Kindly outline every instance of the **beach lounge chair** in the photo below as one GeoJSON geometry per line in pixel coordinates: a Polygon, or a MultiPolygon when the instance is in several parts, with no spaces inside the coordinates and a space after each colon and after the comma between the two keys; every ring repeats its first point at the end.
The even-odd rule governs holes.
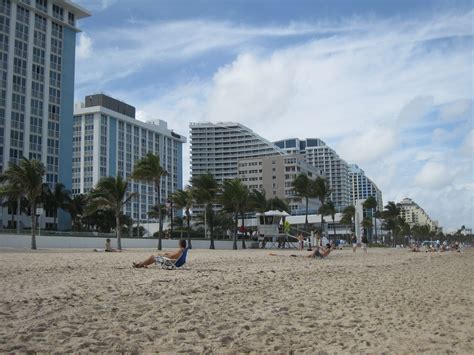
{"type": "Polygon", "coordinates": [[[157,260],[161,265],[162,269],[171,270],[181,268],[186,262],[187,255],[188,251],[188,248],[185,248],[183,252],[179,258],[177,259],[171,259],[164,257],[160,257],[159,261],[158,258],[157,260]]]}

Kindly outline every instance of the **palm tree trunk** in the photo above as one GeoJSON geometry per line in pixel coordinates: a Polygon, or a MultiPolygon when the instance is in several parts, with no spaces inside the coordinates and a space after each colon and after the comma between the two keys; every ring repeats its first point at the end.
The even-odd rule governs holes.
{"type": "Polygon", "coordinates": [[[191,241],[190,236],[190,218],[189,211],[186,212],[187,218],[187,240],[188,248],[191,249],[192,249],[191,241]]]}
{"type": "MultiPolygon", "coordinates": [[[[16,214],[17,216],[17,220],[16,229],[18,235],[20,233],[20,229],[21,211],[21,197],[19,197],[17,201],[17,212],[16,214]]],[[[13,214],[13,211],[12,212],[13,214]]]]}
{"type": "Polygon", "coordinates": [[[209,217],[209,221],[210,239],[210,249],[215,249],[213,234],[213,230],[212,215],[212,204],[210,204],[210,212],[211,212],[209,217]]]}
{"type": "Polygon", "coordinates": [[[241,213],[242,221],[242,226],[244,231],[244,235],[242,237],[242,249],[246,249],[245,239],[246,235],[244,223],[244,215],[245,214],[241,213]]]}
{"type": "Polygon", "coordinates": [[[158,209],[159,225],[159,229],[158,246],[158,250],[162,250],[162,235],[163,231],[162,220],[161,201],[161,194],[160,183],[158,182],[156,183],[157,195],[157,199],[158,199],[157,203],[158,209]]]}
{"type": "Polygon", "coordinates": [[[36,233],[35,235],[36,229],[36,203],[32,203],[31,206],[31,249],[35,250],[37,249],[36,240],[36,233]]]}
{"type": "Polygon", "coordinates": [[[238,214],[236,211],[235,216],[235,222],[234,231],[233,246],[233,250],[237,250],[238,249],[237,244],[237,240],[238,222],[238,214]]]}
{"type": "MultiPolygon", "coordinates": [[[[376,243],[378,238],[377,231],[377,219],[378,218],[374,217],[374,221],[375,235],[375,243],[376,243]]],[[[377,215],[377,213],[374,214],[377,215]]]]}
{"type": "Polygon", "coordinates": [[[122,249],[121,242],[121,231],[120,218],[120,214],[116,214],[115,218],[116,220],[116,231],[117,247],[120,251],[122,249]]]}
{"type": "Polygon", "coordinates": [[[307,196],[306,198],[306,207],[305,222],[305,230],[308,231],[308,208],[309,200],[307,196]]]}
{"type": "Polygon", "coordinates": [[[54,211],[54,215],[53,224],[55,230],[59,229],[57,227],[57,211],[59,210],[55,209],[54,211]]]}
{"type": "Polygon", "coordinates": [[[334,235],[334,240],[336,240],[336,228],[335,221],[335,217],[333,214],[332,219],[333,223],[334,235]]]}

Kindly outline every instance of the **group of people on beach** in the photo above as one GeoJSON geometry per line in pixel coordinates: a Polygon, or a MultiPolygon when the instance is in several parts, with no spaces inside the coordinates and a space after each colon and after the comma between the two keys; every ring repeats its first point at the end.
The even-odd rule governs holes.
{"type": "MultiPolygon", "coordinates": [[[[440,241],[436,241],[435,243],[429,243],[426,248],[425,252],[448,252],[446,251],[461,252],[462,246],[457,241],[450,244],[449,245],[447,241],[445,241],[441,243],[440,241]]],[[[420,243],[416,242],[411,245],[410,246],[410,250],[413,252],[420,252],[422,247],[420,243]]]]}

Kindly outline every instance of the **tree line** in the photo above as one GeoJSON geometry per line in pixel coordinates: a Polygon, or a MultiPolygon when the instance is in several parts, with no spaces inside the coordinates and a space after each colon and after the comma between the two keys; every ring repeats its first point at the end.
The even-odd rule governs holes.
{"type": "MultiPolygon", "coordinates": [[[[159,156],[149,153],[137,162],[130,177],[125,179],[121,176],[102,178],[88,194],[71,195],[60,182],[51,189],[44,183],[45,167],[40,161],[23,158],[18,164],[10,164],[8,169],[0,175],[0,195],[12,213],[12,226],[15,209],[18,214],[25,213],[31,216],[31,247],[36,250],[36,212],[37,207],[41,202],[50,214],[56,226],[58,209],[63,209],[71,215],[73,229],[81,229],[84,224],[100,230],[115,229],[118,249],[121,249],[122,225],[133,225],[131,218],[123,213],[124,206],[137,197],[138,193],[129,191],[130,180],[142,181],[153,184],[157,202],[148,213],[150,217],[157,218],[159,223],[157,249],[162,250],[163,228],[163,218],[168,210],[162,202],[161,191],[161,179],[169,173],[161,166],[159,156]]],[[[172,193],[169,198],[175,208],[184,211],[182,221],[186,223],[188,245],[192,248],[191,241],[191,222],[193,209],[203,211],[193,221],[195,225],[204,224],[205,236],[210,238],[210,249],[215,249],[215,227],[233,230],[233,248],[237,250],[238,219],[244,224],[245,213],[260,212],[276,209],[289,212],[288,202],[277,197],[267,198],[264,191],[255,189],[251,190],[239,179],[226,180],[221,185],[212,174],[206,173],[192,178],[189,185],[172,193]],[[214,205],[220,205],[222,209],[214,210],[214,205]]],[[[371,196],[363,204],[365,215],[361,223],[367,233],[372,230],[372,221],[383,220],[382,228],[389,231],[395,244],[400,237],[408,235],[423,236],[436,233],[425,226],[410,227],[400,216],[400,206],[390,201],[382,211],[377,211],[377,200],[371,196]]],[[[321,205],[317,212],[321,215],[321,232],[325,223],[324,216],[331,216],[336,236],[335,215],[337,211],[333,202],[329,199],[331,191],[327,182],[323,177],[311,178],[300,172],[291,183],[295,199],[303,201],[305,208],[305,230],[309,231],[308,215],[310,199],[318,199],[321,205]]],[[[351,205],[343,209],[340,223],[354,228],[355,207],[351,205]]],[[[242,237],[242,248],[246,247],[242,237]]]]}

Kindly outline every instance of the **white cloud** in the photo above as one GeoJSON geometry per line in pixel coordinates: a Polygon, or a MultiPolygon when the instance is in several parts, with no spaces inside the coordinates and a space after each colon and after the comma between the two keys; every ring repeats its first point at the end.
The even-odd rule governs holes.
{"type": "Polygon", "coordinates": [[[415,182],[419,187],[423,188],[434,189],[441,188],[445,187],[449,182],[450,184],[451,176],[450,172],[447,167],[439,163],[433,162],[427,162],[415,177],[415,182]]]}
{"type": "Polygon", "coordinates": [[[90,57],[92,52],[92,39],[84,32],[79,34],[78,43],[76,47],[76,54],[78,59],[86,59],[90,57]]]}
{"type": "Polygon", "coordinates": [[[392,129],[384,127],[375,127],[373,128],[368,128],[364,131],[355,133],[350,135],[340,143],[337,146],[338,153],[348,161],[356,161],[362,163],[378,160],[385,155],[397,145],[397,133],[392,129]]]}
{"type": "Polygon", "coordinates": [[[399,115],[399,123],[403,124],[412,123],[420,120],[424,118],[433,108],[433,96],[417,96],[408,103],[401,111],[399,115]]]}
{"type": "Polygon", "coordinates": [[[472,101],[467,99],[460,99],[442,106],[440,110],[439,117],[446,121],[454,121],[462,119],[468,117],[472,119],[472,101]]]}
{"type": "Polygon", "coordinates": [[[119,0],[75,0],[76,3],[90,11],[94,12],[98,12],[106,10],[106,9],[115,4],[119,0]]]}
{"type": "Polygon", "coordinates": [[[474,129],[471,129],[469,133],[466,136],[462,145],[461,149],[461,153],[471,159],[471,165],[473,164],[474,158],[474,129]]]}

